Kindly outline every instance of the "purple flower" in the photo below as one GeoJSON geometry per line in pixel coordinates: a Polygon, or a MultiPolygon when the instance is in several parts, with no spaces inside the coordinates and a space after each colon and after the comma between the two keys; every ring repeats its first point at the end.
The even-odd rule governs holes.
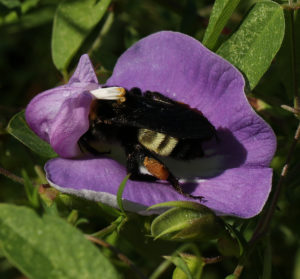
{"type": "MultiPolygon", "coordinates": [[[[269,194],[271,188],[272,170],[268,167],[275,151],[276,141],[272,129],[252,110],[244,94],[244,79],[240,72],[229,63],[206,48],[195,39],[179,33],[166,31],[151,35],[139,41],[124,53],[119,59],[110,78],[104,86],[108,87],[117,86],[129,89],[137,86],[144,92],[148,90],[159,92],[171,98],[187,104],[201,111],[216,128],[219,141],[203,142],[205,157],[186,162],[167,159],[166,164],[180,180],[185,191],[205,198],[204,204],[218,213],[246,218],[252,217],[260,212],[269,194]]],[[[62,191],[105,203],[117,207],[116,194],[119,186],[126,174],[126,168],[118,162],[110,158],[91,157],[75,158],[80,152],[77,141],[89,128],[88,113],[93,96],[90,92],[99,87],[91,62],[87,55],[83,55],[75,72],[68,84],[46,91],[35,97],[27,107],[26,118],[30,126],[42,139],[46,140],[61,157],[48,161],[45,167],[49,184],[62,191]]],[[[147,207],[157,203],[174,200],[188,200],[175,191],[165,182],[154,183],[129,180],[123,193],[124,205],[127,210],[141,212],[147,207]]]]}

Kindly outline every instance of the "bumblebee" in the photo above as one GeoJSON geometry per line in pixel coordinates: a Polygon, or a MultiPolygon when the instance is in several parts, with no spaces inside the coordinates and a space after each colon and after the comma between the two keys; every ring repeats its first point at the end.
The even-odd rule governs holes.
{"type": "Polygon", "coordinates": [[[199,110],[191,108],[186,104],[175,101],[157,92],[146,91],[143,95],[140,89],[136,88],[127,91],[123,88],[117,87],[109,87],[107,88],[102,88],[91,91],[95,98],[92,103],[89,116],[90,125],[88,131],[80,138],[79,142],[80,148],[96,155],[101,154],[93,146],[93,142],[109,143],[116,142],[120,143],[125,151],[127,172],[131,174],[130,179],[144,181],[165,180],[169,182],[177,192],[185,196],[200,199],[203,197],[194,196],[183,191],[178,180],[158,157],[172,157],[177,159],[186,160],[198,158],[204,155],[201,145],[202,142],[209,140],[216,136],[216,129],[209,121],[199,110]]]}

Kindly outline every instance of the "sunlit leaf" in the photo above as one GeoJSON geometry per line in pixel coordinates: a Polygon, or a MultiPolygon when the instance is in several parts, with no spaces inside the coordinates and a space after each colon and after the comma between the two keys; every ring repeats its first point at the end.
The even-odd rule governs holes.
{"type": "Polygon", "coordinates": [[[0,4],[1,4],[7,7],[7,8],[11,8],[9,9],[14,8],[20,6],[21,4],[19,0],[0,0],[0,4]]]}
{"type": "Polygon", "coordinates": [[[260,2],[255,5],[249,13],[238,30],[224,43],[220,47],[216,52],[237,67],[246,77],[249,83],[250,88],[253,89],[257,84],[260,79],[269,67],[273,59],[280,48],[284,35],[285,24],[283,10],[280,5],[274,2],[269,1],[265,2],[260,2]]]}
{"type": "Polygon", "coordinates": [[[87,36],[90,32],[102,18],[109,5],[112,0],[103,0],[99,1],[93,0],[73,0],[71,1],[63,1],[57,8],[54,19],[52,39],[52,56],[55,66],[62,71],[66,70],[71,60],[78,50],[87,36]]]}
{"type": "Polygon", "coordinates": [[[32,210],[25,207],[19,207],[12,205],[0,204],[0,245],[9,261],[24,273],[28,278],[35,279],[55,279],[59,278],[72,279],[84,279],[101,278],[105,273],[105,278],[110,279],[118,278],[117,274],[114,268],[110,263],[93,244],[88,241],[80,231],[76,229],[60,218],[52,216],[46,215],[41,218],[32,210]]]}
{"type": "Polygon", "coordinates": [[[209,23],[207,28],[202,42],[207,48],[212,49],[213,49],[221,32],[234,11],[237,5],[239,4],[240,0],[216,0],[214,4],[212,12],[210,16],[209,23]]]}

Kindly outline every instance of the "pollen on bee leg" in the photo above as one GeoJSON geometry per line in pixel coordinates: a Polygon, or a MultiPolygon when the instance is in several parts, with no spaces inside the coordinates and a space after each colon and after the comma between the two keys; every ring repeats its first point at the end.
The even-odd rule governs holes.
{"type": "Polygon", "coordinates": [[[120,87],[109,87],[105,88],[100,88],[93,90],[90,91],[90,92],[96,99],[103,100],[116,100],[122,102],[123,102],[126,100],[125,93],[126,95],[126,91],[124,88],[120,87]]]}
{"type": "Polygon", "coordinates": [[[159,161],[152,158],[146,157],[145,158],[143,163],[145,168],[155,177],[161,180],[167,180],[170,174],[166,167],[160,162],[159,161]]]}

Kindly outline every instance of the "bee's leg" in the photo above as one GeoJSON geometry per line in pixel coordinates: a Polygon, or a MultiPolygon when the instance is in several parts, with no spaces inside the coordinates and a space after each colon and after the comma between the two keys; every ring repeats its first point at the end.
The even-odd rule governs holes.
{"type": "Polygon", "coordinates": [[[204,196],[195,196],[191,194],[187,193],[184,192],[177,178],[171,173],[170,172],[168,179],[167,179],[175,190],[182,195],[186,197],[196,199],[200,201],[203,201],[204,196]]]}
{"type": "Polygon", "coordinates": [[[157,180],[157,178],[149,174],[142,173],[142,169],[144,168],[143,163],[145,156],[144,148],[138,144],[133,144],[135,145],[129,145],[125,146],[125,148],[127,156],[127,172],[131,174],[130,179],[132,180],[149,181],[153,181],[157,180]]]}
{"type": "Polygon", "coordinates": [[[178,180],[167,168],[164,164],[157,159],[153,157],[151,157],[145,156],[143,164],[151,174],[160,180],[164,180],[168,181],[177,192],[186,197],[200,200],[200,201],[204,198],[200,196],[195,196],[184,192],[178,180]]]}
{"type": "Polygon", "coordinates": [[[178,180],[168,169],[165,165],[151,154],[144,149],[140,144],[135,144],[134,147],[128,155],[127,164],[127,170],[132,174],[130,178],[134,180],[144,180],[151,181],[150,179],[152,178],[152,181],[158,179],[159,180],[164,180],[168,181],[177,192],[186,197],[200,200],[200,201],[204,198],[200,196],[195,196],[184,192],[178,180]],[[140,170],[142,167],[146,169],[150,175],[146,174],[142,174],[140,170]]]}

